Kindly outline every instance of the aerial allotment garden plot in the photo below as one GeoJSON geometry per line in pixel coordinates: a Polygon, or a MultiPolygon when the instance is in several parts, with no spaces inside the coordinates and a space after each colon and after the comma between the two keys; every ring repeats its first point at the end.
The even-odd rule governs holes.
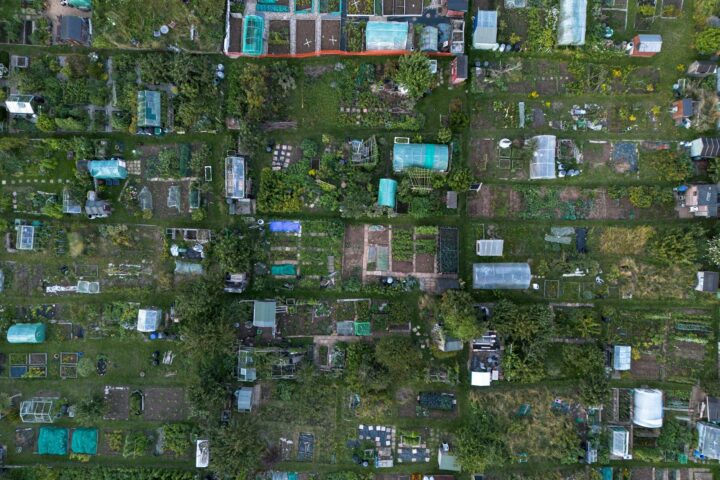
{"type": "Polygon", "coordinates": [[[457,0],[123,0],[6,0],[0,4],[0,476],[12,480],[231,479],[294,480],[710,480],[720,474],[720,387],[718,371],[718,297],[720,289],[720,178],[718,6],[711,1],[457,0]]]}

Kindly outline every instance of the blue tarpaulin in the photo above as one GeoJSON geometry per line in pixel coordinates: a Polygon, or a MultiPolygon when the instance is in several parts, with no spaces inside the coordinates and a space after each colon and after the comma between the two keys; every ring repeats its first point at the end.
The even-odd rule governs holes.
{"type": "Polygon", "coordinates": [[[271,221],[269,224],[269,229],[271,232],[292,233],[300,233],[301,225],[299,221],[271,221]]]}

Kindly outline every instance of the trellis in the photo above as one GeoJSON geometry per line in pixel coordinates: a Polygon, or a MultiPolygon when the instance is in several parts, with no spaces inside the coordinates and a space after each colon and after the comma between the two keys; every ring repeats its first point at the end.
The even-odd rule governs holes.
{"type": "Polygon", "coordinates": [[[432,182],[432,178],[433,174],[432,170],[419,168],[411,168],[406,170],[411,184],[411,191],[428,192],[433,191],[432,182]]]}

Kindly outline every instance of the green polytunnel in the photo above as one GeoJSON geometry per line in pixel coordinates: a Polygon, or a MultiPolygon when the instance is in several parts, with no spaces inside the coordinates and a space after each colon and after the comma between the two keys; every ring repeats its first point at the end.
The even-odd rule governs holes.
{"type": "Polygon", "coordinates": [[[253,15],[247,15],[243,25],[243,34],[242,51],[244,54],[256,56],[261,55],[263,51],[264,17],[253,15]]]}
{"type": "Polygon", "coordinates": [[[97,428],[77,428],[72,431],[71,440],[71,449],[73,453],[78,454],[94,455],[97,454],[98,432],[97,428]]]}
{"type": "Polygon", "coordinates": [[[395,143],[393,147],[393,167],[394,171],[399,172],[411,168],[419,168],[426,169],[438,172],[444,172],[448,170],[449,162],[449,150],[447,145],[430,144],[395,143]]]}
{"type": "Polygon", "coordinates": [[[40,323],[17,323],[10,327],[7,332],[7,342],[15,344],[38,344],[44,342],[46,335],[46,328],[44,324],[40,323]]]}
{"type": "Polygon", "coordinates": [[[41,455],[66,455],[68,448],[68,429],[59,427],[40,427],[37,445],[37,453],[41,455]]]}
{"type": "Polygon", "coordinates": [[[396,205],[396,196],[398,184],[394,179],[381,178],[379,184],[378,201],[378,205],[391,208],[395,209],[396,205]]]}

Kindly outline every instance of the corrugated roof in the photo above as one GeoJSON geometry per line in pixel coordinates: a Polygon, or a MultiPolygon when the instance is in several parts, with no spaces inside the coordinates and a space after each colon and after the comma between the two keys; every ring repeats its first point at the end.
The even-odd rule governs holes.
{"type": "Polygon", "coordinates": [[[526,263],[477,263],[473,265],[473,288],[478,289],[525,289],[530,287],[531,275],[530,266],[526,263]]]}
{"type": "Polygon", "coordinates": [[[476,246],[476,252],[478,256],[502,256],[503,254],[504,240],[498,239],[492,240],[478,240],[476,246]]]}
{"type": "Polygon", "coordinates": [[[396,203],[397,181],[392,179],[382,178],[379,182],[378,201],[378,205],[387,207],[395,209],[396,203]]]}
{"type": "Polygon", "coordinates": [[[558,24],[558,45],[570,46],[571,45],[575,46],[584,45],[585,40],[587,17],[587,0],[561,0],[558,24]]]}
{"type": "Polygon", "coordinates": [[[271,328],[275,329],[276,325],[276,301],[255,301],[254,303],[253,326],[264,328],[271,328]]]}
{"type": "Polygon", "coordinates": [[[237,411],[250,411],[252,408],[252,403],[253,389],[248,387],[243,387],[234,392],[237,400],[237,411]]]}
{"type": "Polygon", "coordinates": [[[478,10],[475,21],[475,25],[473,33],[473,47],[479,49],[492,49],[497,43],[497,11],[493,10],[478,10]]]}

